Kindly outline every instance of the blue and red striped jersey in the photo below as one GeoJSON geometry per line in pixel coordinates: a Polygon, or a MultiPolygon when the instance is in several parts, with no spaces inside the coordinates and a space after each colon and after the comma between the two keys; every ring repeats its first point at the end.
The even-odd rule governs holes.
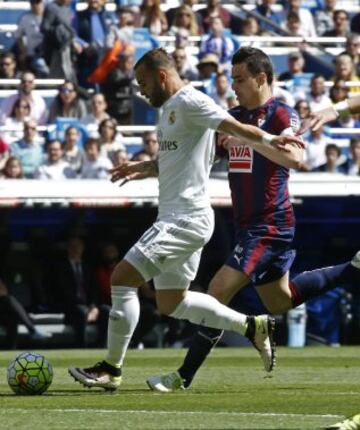
{"type": "MultiPolygon", "coordinates": [[[[232,198],[235,226],[236,232],[253,227],[266,227],[267,235],[274,236],[280,234],[279,229],[294,227],[295,221],[292,205],[290,201],[288,187],[289,169],[273,162],[246,145],[240,145],[229,149],[229,180],[232,198]]],[[[229,113],[242,123],[254,125],[273,135],[289,134],[289,128],[295,133],[299,126],[299,119],[296,111],[282,102],[272,98],[264,105],[254,110],[248,110],[240,106],[230,109],[229,113]]]]}

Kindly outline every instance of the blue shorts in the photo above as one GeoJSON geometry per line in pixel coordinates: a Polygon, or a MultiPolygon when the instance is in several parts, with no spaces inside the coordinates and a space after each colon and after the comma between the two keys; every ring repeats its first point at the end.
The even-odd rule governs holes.
{"type": "Polygon", "coordinates": [[[294,228],[289,228],[283,229],[276,235],[268,235],[266,227],[258,227],[249,229],[238,234],[237,239],[237,243],[232,253],[226,261],[225,264],[233,268],[238,271],[245,273],[255,285],[260,285],[275,281],[281,278],[290,268],[296,256],[296,251],[292,248],[292,244],[294,233],[294,228]]]}

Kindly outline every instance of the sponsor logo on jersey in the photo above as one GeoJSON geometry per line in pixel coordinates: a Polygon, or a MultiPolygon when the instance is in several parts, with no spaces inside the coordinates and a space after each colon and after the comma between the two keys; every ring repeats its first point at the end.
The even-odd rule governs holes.
{"type": "Polygon", "coordinates": [[[177,149],[178,147],[177,141],[164,140],[160,140],[162,141],[159,141],[159,150],[162,151],[173,151],[177,149]]]}
{"type": "Polygon", "coordinates": [[[237,145],[230,148],[229,153],[229,172],[252,172],[253,160],[253,149],[246,145],[237,145]]]}
{"type": "Polygon", "coordinates": [[[174,124],[176,120],[176,116],[175,111],[171,111],[168,118],[168,121],[170,125],[174,124]]]}

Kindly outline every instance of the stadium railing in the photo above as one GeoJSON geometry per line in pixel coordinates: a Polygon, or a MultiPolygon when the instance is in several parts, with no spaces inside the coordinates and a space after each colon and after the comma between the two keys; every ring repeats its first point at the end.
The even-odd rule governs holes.
{"type": "MultiPolygon", "coordinates": [[[[107,180],[65,180],[61,181],[23,180],[0,180],[0,207],[81,207],[125,207],[158,206],[158,183],[156,178],[149,178],[142,181],[131,181],[122,187],[107,180]],[[31,187],[26,185],[31,181],[31,187]]],[[[289,187],[291,198],[295,200],[307,197],[313,197],[332,196],[337,197],[360,196],[360,177],[339,174],[315,173],[301,173],[293,172],[290,177],[289,187]]],[[[231,207],[230,193],[227,183],[227,174],[222,172],[212,175],[210,182],[210,195],[212,204],[217,207],[231,207]]]]}

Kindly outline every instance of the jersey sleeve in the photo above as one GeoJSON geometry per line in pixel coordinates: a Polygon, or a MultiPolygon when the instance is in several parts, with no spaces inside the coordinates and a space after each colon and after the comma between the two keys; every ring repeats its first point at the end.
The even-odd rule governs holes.
{"type": "Polygon", "coordinates": [[[227,111],[222,108],[215,103],[215,101],[206,95],[199,92],[197,92],[196,96],[184,101],[183,112],[187,123],[191,126],[197,127],[208,128],[216,130],[221,122],[230,116],[227,111]]]}
{"type": "Polygon", "coordinates": [[[274,116],[274,120],[273,124],[275,135],[295,135],[300,127],[300,120],[298,115],[296,111],[288,107],[283,106],[279,106],[274,116]]]}

